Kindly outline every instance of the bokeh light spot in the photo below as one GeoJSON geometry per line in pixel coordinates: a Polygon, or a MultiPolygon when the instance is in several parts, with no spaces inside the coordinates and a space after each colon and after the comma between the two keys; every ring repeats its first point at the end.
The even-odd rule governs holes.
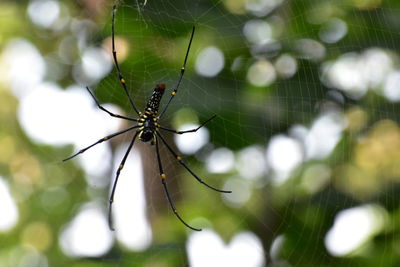
{"type": "Polygon", "coordinates": [[[377,8],[381,5],[382,1],[383,0],[352,0],[352,1],[356,7],[362,10],[372,10],[377,8]]]}
{"type": "Polygon", "coordinates": [[[326,48],[319,42],[315,40],[311,39],[302,39],[297,41],[295,45],[297,50],[299,58],[307,59],[313,61],[319,61],[323,59],[325,57],[326,53],[326,48]]]}
{"type": "Polygon", "coordinates": [[[20,98],[29,92],[42,81],[46,72],[46,67],[45,62],[41,55],[35,46],[34,46],[29,42],[23,39],[14,39],[9,41],[3,51],[4,51],[0,66],[5,66],[4,69],[7,75],[8,81],[14,95],[20,98]]]}
{"type": "Polygon", "coordinates": [[[321,164],[310,165],[303,173],[301,184],[304,190],[309,194],[314,194],[320,191],[328,184],[331,174],[330,168],[328,166],[321,164]]]}
{"type": "Polygon", "coordinates": [[[335,43],[342,39],[347,33],[347,25],[343,20],[336,18],[331,18],[331,19],[324,23],[321,28],[319,32],[319,36],[322,41],[326,43],[335,43]]]}
{"type": "Polygon", "coordinates": [[[87,92],[82,88],[75,87],[64,91],[56,85],[51,83],[43,83],[38,86],[29,94],[22,98],[19,108],[18,117],[21,124],[26,133],[36,142],[55,145],[63,145],[72,143],[79,147],[83,147],[95,141],[94,138],[101,138],[105,136],[109,133],[117,130],[121,122],[117,120],[111,120],[108,115],[103,112],[93,105],[93,100],[87,92]]]}
{"type": "Polygon", "coordinates": [[[275,63],[275,68],[277,72],[278,75],[283,78],[289,78],[293,76],[297,71],[298,66],[297,65],[297,60],[292,56],[288,54],[281,54],[283,55],[279,56],[275,63]]]}
{"type": "Polygon", "coordinates": [[[210,46],[205,48],[201,51],[197,57],[196,62],[195,69],[198,74],[207,77],[213,77],[217,75],[223,68],[225,64],[225,60],[222,51],[218,48],[214,46],[210,46]]]}
{"type": "Polygon", "coordinates": [[[221,147],[223,148],[218,148],[213,151],[212,152],[209,156],[206,161],[206,167],[209,172],[214,173],[224,173],[229,171],[233,168],[234,164],[234,155],[232,151],[227,148],[221,147]]]}
{"type": "Polygon", "coordinates": [[[400,101],[400,86],[399,88],[400,82],[400,70],[390,72],[386,79],[384,85],[383,93],[384,95],[389,101],[398,102],[400,101]]]}
{"type": "Polygon", "coordinates": [[[190,266],[195,267],[218,267],[222,266],[239,267],[259,267],[264,266],[264,253],[260,239],[257,236],[250,232],[241,232],[234,236],[228,245],[225,245],[220,237],[214,232],[210,230],[204,230],[201,232],[192,233],[189,237],[186,247],[188,254],[190,266]]]}
{"type": "Polygon", "coordinates": [[[343,256],[355,250],[363,244],[374,235],[378,233],[383,226],[384,222],[385,211],[378,206],[370,205],[365,205],[344,210],[338,213],[335,218],[334,224],[325,237],[325,245],[329,252],[331,254],[335,256],[343,256]]]}
{"type": "Polygon", "coordinates": [[[277,185],[281,184],[286,181],[292,171],[302,162],[303,158],[303,151],[301,146],[299,142],[292,138],[282,135],[278,135],[271,138],[267,148],[267,152],[266,156],[269,166],[273,169],[274,173],[274,181],[277,185]]]}
{"type": "Polygon", "coordinates": [[[19,216],[18,209],[14,200],[11,194],[7,183],[4,179],[4,178],[0,176],[0,203],[2,203],[2,206],[0,216],[0,231],[3,232],[11,230],[17,223],[19,218],[19,216]]]}
{"type": "Polygon", "coordinates": [[[272,29],[270,25],[265,21],[261,20],[251,20],[247,22],[246,23],[243,29],[243,32],[245,36],[250,43],[257,44],[265,44],[271,41],[272,39],[272,29]]]}
{"type": "MultiPolygon", "coordinates": [[[[129,54],[130,46],[129,42],[124,38],[119,36],[115,36],[115,47],[117,52],[118,62],[121,63],[125,61],[129,54]]],[[[109,37],[103,40],[102,47],[107,53],[110,59],[111,57],[112,59],[112,39],[113,38],[109,37]]]]}
{"type": "Polygon", "coordinates": [[[242,179],[236,178],[229,178],[224,185],[224,190],[229,190],[233,192],[231,193],[222,195],[223,198],[228,205],[234,207],[240,207],[244,204],[250,199],[252,191],[250,184],[246,181],[242,179]]]}
{"type": "Polygon", "coordinates": [[[322,115],[314,121],[312,125],[305,138],[304,145],[307,159],[322,159],[327,157],[333,150],[340,139],[343,131],[346,126],[346,122],[343,115],[341,113],[331,112],[322,115]]]}
{"type": "Polygon", "coordinates": [[[244,14],[246,10],[245,9],[245,4],[246,0],[224,0],[223,2],[226,8],[230,12],[234,14],[244,14]]]}
{"type": "Polygon", "coordinates": [[[256,62],[248,69],[247,78],[247,79],[252,85],[262,87],[267,86],[271,84],[275,81],[276,77],[276,72],[274,67],[269,61],[265,60],[260,60],[256,62]]]}
{"type": "Polygon", "coordinates": [[[102,210],[96,203],[91,203],[84,206],[74,218],[61,233],[60,244],[63,252],[72,257],[97,257],[105,254],[111,247],[113,243],[112,233],[109,230],[106,219],[102,210]]]}
{"type": "Polygon", "coordinates": [[[39,251],[42,252],[46,250],[52,245],[53,239],[53,235],[52,231],[50,227],[47,223],[43,222],[33,222],[26,226],[22,233],[22,243],[26,245],[30,245],[32,246],[39,251]]]}
{"type": "Polygon", "coordinates": [[[30,3],[28,7],[28,14],[33,23],[34,23],[39,26],[45,28],[50,28],[58,18],[60,13],[60,6],[58,2],[57,1],[47,0],[35,0],[30,3]]]}
{"type": "Polygon", "coordinates": [[[111,71],[112,67],[112,61],[110,55],[106,53],[106,51],[100,48],[89,48],[85,50],[82,56],[82,68],[86,76],[90,79],[95,80],[99,80],[103,78],[107,74],[111,71]]]}
{"type": "MultiPolygon", "coordinates": [[[[195,153],[206,144],[208,143],[209,139],[209,132],[204,126],[197,131],[192,133],[187,133],[179,135],[174,135],[174,139],[178,148],[182,153],[190,155],[195,153]]],[[[179,131],[182,131],[194,129],[198,127],[199,125],[188,123],[189,124],[185,124],[178,128],[179,131]]]]}
{"type": "Polygon", "coordinates": [[[235,165],[237,170],[241,176],[247,179],[255,179],[259,178],[265,174],[267,170],[267,165],[264,153],[264,149],[259,146],[250,146],[238,152],[237,161],[235,165]]]}
{"type": "MultiPolygon", "coordinates": [[[[330,61],[325,63],[322,68],[323,74],[322,80],[327,86],[337,88],[345,92],[352,97],[358,99],[364,96],[369,89],[373,89],[382,94],[382,85],[385,81],[386,77],[393,71],[394,62],[390,55],[384,50],[380,48],[372,48],[365,51],[361,54],[353,53],[348,53],[341,56],[335,61],[330,61]]],[[[385,94],[385,89],[383,89],[383,94],[385,94]]]]}
{"type": "MultiPolygon", "coordinates": [[[[113,207],[114,224],[116,231],[116,237],[124,247],[134,251],[142,251],[146,249],[150,246],[152,239],[152,235],[151,226],[147,217],[147,207],[144,188],[144,177],[142,163],[139,152],[133,148],[126,162],[122,172],[116,189],[113,207]]],[[[114,164],[114,169],[117,169],[126,151],[127,144],[126,143],[117,148],[114,164]]],[[[113,183],[114,179],[110,182],[113,183]]]]}
{"type": "Polygon", "coordinates": [[[259,17],[263,17],[270,13],[272,11],[277,7],[284,1],[282,0],[252,0],[250,1],[246,1],[246,9],[254,15],[259,17]]]}

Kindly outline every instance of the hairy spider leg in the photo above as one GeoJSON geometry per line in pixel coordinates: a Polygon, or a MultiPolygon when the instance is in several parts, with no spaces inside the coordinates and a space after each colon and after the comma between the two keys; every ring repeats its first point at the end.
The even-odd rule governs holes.
{"type": "Polygon", "coordinates": [[[115,114],[111,112],[102,106],[94,95],[89,88],[90,87],[86,87],[87,90],[96,103],[96,104],[98,107],[98,108],[107,113],[111,116],[114,117],[127,120],[134,121],[138,121],[138,119],[132,118],[131,118],[117,114],[115,114]]]}
{"type": "Polygon", "coordinates": [[[159,128],[176,134],[181,134],[195,132],[201,128],[206,124],[216,117],[216,115],[213,115],[212,117],[208,119],[199,126],[196,128],[190,130],[180,131],[175,130],[168,128],[160,126],[157,127],[159,128]]]}
{"type": "Polygon", "coordinates": [[[114,201],[114,196],[118,180],[121,171],[124,167],[126,160],[133,146],[137,136],[139,132],[137,131],[132,139],[126,152],[118,168],[116,173],[116,177],[114,181],[110,197],[109,202],[108,222],[110,230],[114,231],[115,229],[113,228],[112,219],[112,204],[114,201]]]}
{"type": "Polygon", "coordinates": [[[199,177],[191,170],[177,153],[173,150],[162,136],[157,130],[156,133],[158,137],[159,137],[170,152],[174,157],[190,174],[198,181],[202,184],[215,191],[223,193],[231,193],[232,191],[221,190],[209,185],[205,182],[199,177]]]}
{"type": "Polygon", "coordinates": [[[166,175],[163,170],[161,159],[160,157],[159,146],[156,137],[156,143],[155,141],[156,147],[156,151],[159,168],[160,175],[162,184],[167,197],[169,203],[172,210],[178,219],[187,227],[193,230],[197,231],[201,231],[201,229],[195,228],[189,225],[182,219],[177,210],[169,193],[166,181],[167,176],[166,175]]]}
{"type": "Polygon", "coordinates": [[[112,52],[114,61],[117,71],[119,81],[129,99],[131,105],[135,112],[139,115],[141,114],[135,105],[130,93],[127,88],[126,84],[126,80],[124,78],[119,66],[117,58],[117,54],[115,46],[115,19],[116,9],[116,5],[113,6],[112,19],[112,52]]]}
{"type": "Polygon", "coordinates": [[[161,118],[166,111],[169,105],[174,97],[177,93],[179,87],[185,72],[186,66],[187,61],[190,49],[194,35],[195,31],[195,27],[193,26],[191,35],[190,39],[183,64],[180,71],[180,75],[177,82],[175,87],[171,94],[171,95],[166,105],[163,110],[160,114],[159,118],[161,118]]]}
{"type": "Polygon", "coordinates": [[[140,126],[136,125],[134,126],[133,126],[123,130],[117,132],[109,135],[105,137],[100,139],[96,142],[80,150],[76,153],[65,159],[62,160],[65,161],[66,161],[71,159],[78,155],[83,153],[87,150],[98,144],[111,139],[114,137],[139,127],[140,126]]]}

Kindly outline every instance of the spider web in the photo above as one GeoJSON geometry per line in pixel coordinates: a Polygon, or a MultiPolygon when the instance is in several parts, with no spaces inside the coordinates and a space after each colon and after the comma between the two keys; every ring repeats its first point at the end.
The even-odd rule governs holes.
{"type": "MultiPolygon", "coordinates": [[[[196,31],[188,63],[187,70],[177,96],[162,120],[170,127],[169,121],[180,120],[172,115],[180,110],[190,110],[195,116],[193,123],[199,123],[216,113],[219,117],[207,126],[210,131],[211,143],[196,153],[196,157],[184,157],[188,165],[206,181],[209,175],[193,158],[205,161],[214,147],[228,147],[239,148],[252,143],[241,130],[241,126],[246,126],[241,121],[256,121],[259,117],[251,112],[241,112],[238,89],[246,84],[246,79],[233,76],[219,80],[215,78],[205,78],[194,74],[194,64],[201,48],[199,44],[202,38],[202,32],[208,34],[215,30],[213,24],[221,22],[222,27],[216,31],[224,34],[224,38],[213,37],[213,41],[202,46],[214,45],[223,50],[231,50],[229,43],[241,39],[241,26],[245,21],[245,17],[241,18],[228,14],[222,9],[220,1],[209,6],[198,4],[197,14],[193,14],[187,7],[187,1],[182,6],[168,3],[163,6],[151,6],[150,1],[139,13],[137,7],[124,4],[118,7],[115,26],[117,38],[123,36],[129,43],[131,56],[119,63],[129,88],[132,90],[136,104],[141,110],[157,82],[165,82],[169,91],[175,85],[187,46],[191,26],[196,25],[196,31]],[[179,39],[174,43],[167,39],[179,39]],[[234,127],[235,131],[227,130],[234,127]],[[216,17],[210,18],[216,13],[216,17]]],[[[160,145],[164,170],[172,171],[169,189],[179,211],[184,218],[203,217],[199,222],[213,223],[205,219],[201,207],[198,212],[191,211],[190,206],[193,201],[200,203],[210,197],[218,203],[222,201],[219,194],[205,188],[177,167],[177,162],[172,158],[164,146],[160,145]],[[196,196],[189,199],[190,195],[196,196]]],[[[154,151],[142,153],[142,162],[149,162],[152,166],[144,176],[147,196],[147,209],[150,214],[166,213],[171,216],[164,194],[160,189],[154,151]],[[160,207],[156,207],[160,202],[165,203],[160,207]]],[[[130,109],[128,100],[122,92],[114,70],[112,74],[101,81],[94,91],[101,101],[112,102],[124,107],[125,111],[130,109]]],[[[253,135],[259,138],[266,136],[266,131],[272,133],[263,120],[263,125],[248,124],[253,135]]],[[[246,217],[231,226],[236,231],[246,229],[245,224],[246,217]]],[[[222,176],[217,174],[209,183],[219,187],[223,187],[222,176]]],[[[166,250],[182,253],[182,245],[171,243],[166,250]]],[[[228,53],[225,56],[225,69],[236,59],[228,53]]],[[[207,213],[211,216],[221,211],[221,207],[209,208],[207,213]]],[[[244,43],[236,47],[232,51],[238,50],[247,51],[248,47],[244,43]]],[[[110,25],[105,25],[104,30],[104,39],[110,35],[110,25]]],[[[155,252],[154,258],[165,257],[163,252],[155,252]]],[[[129,137],[123,136],[125,145],[129,142],[129,137]]],[[[121,154],[115,160],[117,165],[123,154],[121,154]]],[[[166,103],[169,96],[165,96],[162,105],[166,103]]],[[[259,249],[257,253],[262,257],[263,252],[259,249]]],[[[122,175],[121,179],[132,178],[122,175]]],[[[259,103],[252,108],[260,108],[259,103]]],[[[235,232],[227,232],[228,237],[235,232]]],[[[116,205],[122,203],[116,201],[116,205]]]]}
{"type": "MultiPolygon", "coordinates": [[[[238,15],[227,12],[224,2],[202,3],[182,1],[178,4],[169,2],[157,3],[149,1],[143,8],[124,4],[118,9],[117,32],[131,38],[130,43],[138,44],[136,60],[144,65],[144,69],[124,68],[124,72],[130,81],[136,98],[142,107],[156,82],[165,82],[170,91],[177,78],[181,60],[167,61],[171,58],[182,60],[192,24],[197,26],[186,73],[178,94],[163,121],[173,122],[179,109],[191,109],[202,122],[213,113],[218,114],[218,119],[209,125],[211,144],[196,153],[196,159],[205,162],[211,153],[221,147],[236,151],[236,158],[243,154],[246,148],[256,148],[266,152],[265,162],[269,170],[254,181],[249,181],[239,175],[241,167],[232,166],[221,175],[221,180],[238,190],[243,183],[251,192],[246,204],[235,202],[241,193],[228,198],[222,197],[214,201],[223,201],[234,215],[230,218],[228,230],[215,227],[228,243],[238,233],[247,229],[258,229],[254,233],[259,236],[268,235],[259,239],[271,251],[261,250],[255,243],[254,247],[264,257],[277,264],[307,265],[332,264],[337,261],[334,257],[356,251],[363,256],[362,247],[366,244],[371,245],[371,238],[379,234],[379,223],[368,228],[357,245],[349,246],[348,250],[335,248],[344,242],[329,243],[329,234],[340,237],[357,223],[349,220],[347,227],[334,232],[343,210],[348,211],[347,217],[352,217],[351,212],[364,214],[354,219],[374,221],[374,216],[382,216],[382,207],[393,205],[393,189],[387,192],[385,186],[373,193],[366,194],[344,189],[341,180],[335,172],[340,164],[345,165],[353,155],[355,148],[344,144],[348,111],[357,106],[375,118],[363,126],[362,135],[367,135],[374,127],[374,123],[383,118],[398,118],[390,110],[396,110],[396,105],[385,102],[385,108],[378,104],[375,95],[370,104],[361,104],[369,90],[382,97],[382,83],[387,78],[386,74],[380,77],[380,85],[372,79],[364,85],[354,84],[347,87],[337,82],[341,78],[327,78],[340,60],[350,53],[358,53],[358,61],[367,61],[370,53],[372,58],[394,52],[397,35],[390,25],[389,17],[396,9],[381,7],[373,11],[366,11],[369,7],[360,2],[358,6],[342,4],[335,6],[352,14],[354,19],[326,21],[316,14],[329,6],[329,1],[323,4],[296,2],[278,3],[262,16],[256,11],[238,15]],[[217,46],[224,54],[224,68],[215,78],[202,76],[194,69],[202,48],[209,45],[217,46]],[[273,32],[270,40],[260,44],[244,36],[249,21],[266,22],[276,31],[288,30],[291,34],[278,34],[273,32]],[[249,71],[256,62],[275,64],[276,76],[262,86],[257,86],[257,78],[252,82],[249,71]],[[282,55],[288,55],[296,61],[297,67],[293,74],[286,74],[284,68],[279,69],[278,61],[282,55]],[[179,44],[160,46],[158,40],[150,41],[153,37],[146,34],[148,27],[154,30],[164,38],[180,38],[179,44]],[[359,28],[367,33],[363,40],[351,35],[359,28]],[[291,28],[277,29],[284,19],[291,28]],[[326,137],[327,147],[316,140],[322,136],[326,137]],[[327,127],[337,134],[331,135],[318,127],[327,127]],[[273,153],[274,144],[286,158],[273,153]],[[301,160],[290,157],[290,153],[301,153],[301,160]],[[318,216],[328,221],[324,227],[318,220],[318,216]],[[340,35],[341,27],[346,27],[342,37],[335,36],[340,35]],[[212,35],[211,40],[203,40],[203,36],[212,35]],[[275,160],[268,158],[270,154],[281,159],[275,160]],[[365,92],[353,92],[351,86],[365,92]],[[326,210],[332,210],[334,214],[326,215],[326,210]],[[330,183],[323,180],[329,175],[330,183]],[[132,11],[137,12],[136,16],[130,16],[132,11]],[[161,57],[156,58],[148,54],[155,54],[161,57]],[[138,27],[126,26],[138,23],[138,27]],[[303,26],[308,16],[308,24],[303,26]],[[147,44],[144,50],[141,43],[147,44]]],[[[210,195],[197,192],[203,189],[195,184],[174,189],[173,198],[181,196],[185,199],[178,202],[178,209],[191,203],[187,196],[196,195],[195,203],[206,203],[210,195]]],[[[189,164],[206,179],[215,176],[208,173],[202,173],[193,159],[189,157],[189,164]]],[[[222,211],[219,206],[207,207],[211,218],[222,211]]],[[[175,169],[176,162],[170,158],[163,158],[166,168],[175,169]]],[[[340,261],[346,265],[359,264],[358,257],[340,261]]],[[[187,175],[178,171],[174,175],[181,184],[187,175]]],[[[380,245],[384,249],[391,245],[392,238],[386,238],[380,245]]],[[[226,153],[214,159],[225,165],[226,153]]],[[[164,196],[151,194],[148,204],[152,210],[152,199],[164,196]]],[[[373,263],[385,264],[384,256],[380,256],[373,263]]],[[[357,139],[359,132],[350,132],[350,138],[357,139]]],[[[154,158],[144,156],[143,161],[154,162],[154,158]]],[[[113,92],[107,94],[110,99],[117,97],[113,92]]],[[[376,59],[376,63],[384,67],[384,62],[376,59]]],[[[152,178],[150,184],[160,182],[152,178]]],[[[151,177],[157,177],[156,169],[151,177]]],[[[269,73],[260,71],[263,76],[269,73]]],[[[184,209],[185,218],[188,212],[184,209]]]]}
{"type": "MultiPolygon", "coordinates": [[[[360,53],[360,58],[371,49],[382,43],[386,45],[381,51],[390,51],[396,34],[390,30],[371,25],[373,21],[386,22],[385,15],[394,10],[382,8],[375,12],[376,17],[367,16],[353,7],[343,4],[338,7],[354,13],[355,21],[342,21],[347,27],[347,36],[351,35],[351,29],[368,28],[366,39],[352,42],[344,40],[330,41],[329,36],[329,22],[315,21],[304,27],[304,17],[308,16],[311,21],[323,7],[300,2],[282,2],[261,16],[256,12],[239,15],[228,12],[222,1],[202,2],[183,1],[179,3],[147,1],[146,6],[129,5],[125,3],[118,7],[116,26],[116,34],[127,39],[133,56],[128,56],[121,66],[138,107],[143,107],[156,83],[165,82],[171,91],[179,73],[192,25],[197,26],[185,76],[177,95],[162,121],[168,125],[179,126],[179,110],[190,110],[198,117],[196,124],[217,113],[219,118],[206,126],[210,133],[210,143],[191,157],[186,155],[189,166],[211,183],[216,182],[225,187],[233,186],[234,195],[227,197],[208,192],[189,179],[188,174],[177,168],[176,161],[169,156],[164,146],[161,146],[163,166],[168,170],[174,170],[170,188],[171,194],[182,216],[191,222],[190,217],[209,217],[214,231],[223,237],[228,244],[238,233],[252,229],[265,250],[254,244],[257,253],[275,263],[300,265],[336,262],[327,255],[337,256],[342,252],[329,247],[327,240],[328,230],[334,231],[335,216],[324,214],[328,210],[339,211],[354,207],[366,207],[375,212],[385,205],[391,205],[390,192],[383,194],[385,201],[372,201],[380,192],[365,199],[353,192],[335,188],[335,167],[352,156],[353,149],[339,142],[345,131],[346,111],[363,99],[364,95],[353,93],[344,86],[337,85],[333,79],[323,79],[334,66],[327,66],[346,53],[360,53]],[[265,163],[268,168],[261,176],[249,181],[239,175],[241,170],[233,165],[220,174],[206,172],[195,161],[208,162],[212,153],[221,148],[227,148],[239,157],[245,148],[254,148],[258,151],[265,151],[265,163]],[[194,69],[202,49],[208,46],[216,46],[224,54],[224,68],[214,77],[204,77],[194,69]],[[285,18],[292,29],[287,29],[292,34],[271,34],[270,38],[256,35],[264,34],[262,27],[256,28],[255,38],[264,40],[258,43],[245,35],[249,21],[266,22],[274,31],[285,18]],[[285,53],[296,61],[297,69],[287,77],[278,71],[278,58],[285,53]],[[272,63],[275,68],[275,77],[257,87],[257,78],[263,80],[268,73],[263,71],[262,66],[268,68],[272,63]],[[331,121],[319,127],[328,127],[337,133],[336,138],[318,129],[318,119],[331,121]],[[325,142],[333,142],[330,148],[312,139],[312,134],[327,136],[325,142]],[[211,197],[228,210],[223,212],[220,205],[207,206],[207,213],[201,206],[211,197]],[[241,193],[241,185],[250,192],[247,200],[240,204],[241,193]],[[307,193],[307,176],[315,184],[321,184],[307,193]],[[250,70],[258,61],[261,65],[251,81],[250,70]],[[223,219],[229,227],[223,229],[214,222],[223,219]],[[325,225],[318,222],[318,216],[331,222],[325,225]],[[274,153],[274,144],[286,158],[274,153]],[[301,160],[291,157],[291,153],[301,154],[301,160]],[[371,201],[370,207],[362,206],[365,200],[371,201]],[[383,42],[375,43],[380,39],[374,35],[383,35],[383,42]],[[327,174],[333,183],[323,182],[327,174]],[[190,207],[200,202],[194,213],[190,207]],[[289,7],[297,14],[294,18],[290,12],[289,7]]],[[[98,90],[99,94],[109,101],[121,104],[129,111],[127,98],[123,96],[115,77],[110,76],[102,81],[98,90]],[[108,92],[100,91],[103,83],[108,92]]],[[[162,191],[151,189],[147,194],[147,209],[152,213],[159,213],[169,209],[162,191]],[[160,201],[164,203],[160,208],[156,206],[160,201]]],[[[159,188],[158,172],[156,166],[144,176],[146,188],[159,188]]],[[[381,108],[375,109],[376,103],[360,106],[365,109],[374,108],[371,113],[383,118],[390,115],[381,108]]],[[[169,244],[167,249],[168,253],[182,254],[182,247],[169,244]]],[[[157,164],[151,152],[142,154],[142,161],[157,164]]],[[[213,158],[220,164],[226,164],[229,153],[213,158]]],[[[342,263],[351,265],[359,262],[350,258],[342,263]]],[[[365,238],[364,244],[377,233],[370,229],[369,237],[365,238]]],[[[365,126],[364,135],[373,127],[372,123],[365,126]]],[[[154,258],[165,256],[157,249],[154,258]]],[[[382,247],[387,248],[391,240],[384,241],[382,247]]],[[[219,257],[211,259],[217,267],[219,257]]],[[[105,27],[105,35],[109,35],[109,27],[105,27]]],[[[367,220],[373,221],[372,217],[365,215],[367,220]]],[[[383,261],[383,257],[378,257],[377,262],[383,261]]],[[[365,87],[374,89],[370,83],[365,87]]],[[[257,160],[250,157],[246,160],[257,160]]]]}

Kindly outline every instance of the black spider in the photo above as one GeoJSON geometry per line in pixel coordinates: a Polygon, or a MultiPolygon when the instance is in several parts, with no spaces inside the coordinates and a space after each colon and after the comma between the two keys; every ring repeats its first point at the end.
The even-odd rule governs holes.
{"type": "Polygon", "coordinates": [[[161,181],[171,208],[176,216],[184,225],[193,230],[200,231],[202,230],[190,226],[180,217],[170,196],[166,182],[166,175],[163,170],[159,149],[159,139],[166,146],[169,151],[182,166],[196,179],[201,183],[213,190],[224,193],[231,193],[231,191],[226,191],[215,188],[207,184],[190,169],[178,154],[174,151],[161,134],[159,129],[178,134],[194,132],[198,130],[215,117],[215,115],[204,122],[198,127],[194,129],[183,131],[178,131],[161,126],[158,122],[167,109],[172,100],[176,94],[183,77],[187,60],[189,53],[195,30],[194,25],[193,27],[190,39],[186,53],[183,65],[180,71],[180,75],[168,101],[162,112],[158,116],[159,105],[166,88],[164,83],[157,84],[150,99],[149,99],[143,112],[139,112],[135,105],[131,96],[127,89],[126,82],[121,72],[117,59],[117,53],[115,48],[114,33],[116,6],[114,6],[112,16],[112,49],[113,57],[119,80],[128,98],[133,109],[140,118],[132,118],[112,113],[102,106],[87,86],[86,88],[96,103],[99,108],[109,114],[110,116],[135,122],[138,122],[135,125],[107,136],[87,147],[82,149],[71,156],[62,161],[67,161],[84,152],[94,146],[121,134],[137,129],[119,166],[116,173],[116,177],[113,185],[109,201],[109,207],[108,220],[110,229],[114,230],[112,224],[112,204],[114,200],[114,195],[119,176],[121,171],[137,137],[144,142],[150,142],[151,145],[155,145],[156,154],[160,173],[161,181]]]}

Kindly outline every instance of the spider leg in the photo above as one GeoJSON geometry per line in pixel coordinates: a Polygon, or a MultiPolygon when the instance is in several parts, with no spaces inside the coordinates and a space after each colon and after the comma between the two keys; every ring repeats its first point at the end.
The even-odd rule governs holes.
{"type": "Polygon", "coordinates": [[[161,118],[163,114],[164,114],[172,100],[177,93],[179,87],[186,69],[186,65],[190,49],[193,38],[195,31],[195,27],[193,26],[191,35],[190,39],[183,64],[180,71],[180,75],[177,82],[175,87],[165,107],[162,112],[161,112],[159,117],[161,118]]]}
{"type": "Polygon", "coordinates": [[[98,144],[108,140],[114,137],[129,131],[133,129],[140,127],[136,125],[131,127],[130,127],[126,129],[122,130],[112,134],[100,139],[96,142],[91,145],[84,148],[80,150],[74,154],[69,157],[65,159],[62,160],[65,161],[66,161],[71,159],[80,154],[84,153],[85,151],[98,144]]]}
{"type": "Polygon", "coordinates": [[[111,112],[102,106],[94,95],[89,88],[90,87],[86,87],[87,90],[90,94],[96,103],[96,104],[98,107],[100,109],[104,111],[110,115],[110,116],[114,117],[131,121],[138,121],[137,119],[133,118],[131,118],[117,114],[115,114],[111,112]]]}
{"type": "Polygon", "coordinates": [[[159,128],[176,134],[182,134],[186,133],[195,132],[201,128],[210,121],[216,117],[216,115],[213,115],[213,116],[204,122],[199,126],[196,128],[189,130],[182,131],[178,131],[168,128],[160,126],[157,127],[159,128]]]}
{"type": "Polygon", "coordinates": [[[127,88],[126,83],[126,81],[123,76],[118,63],[117,57],[117,53],[115,47],[115,19],[116,9],[116,5],[113,6],[112,17],[112,52],[114,61],[117,71],[119,81],[129,99],[131,105],[135,112],[139,115],[141,114],[134,103],[130,93],[127,88]]]}
{"type": "Polygon", "coordinates": [[[227,191],[218,189],[209,185],[205,182],[192,171],[186,164],[182,159],[181,157],[177,155],[177,154],[170,146],[158,131],[156,131],[156,133],[160,138],[170,152],[181,165],[197,180],[204,185],[213,190],[219,192],[226,193],[230,193],[233,191],[227,191]]]}
{"type": "Polygon", "coordinates": [[[193,230],[197,231],[201,231],[201,229],[196,228],[192,227],[185,222],[180,216],[171,198],[167,187],[166,180],[166,176],[164,173],[161,161],[157,139],[156,140],[156,149],[157,157],[159,168],[160,175],[162,184],[167,197],[169,203],[172,210],[178,219],[187,227],[193,230]]]}
{"type": "Polygon", "coordinates": [[[109,205],[108,220],[110,230],[114,231],[114,229],[112,225],[112,204],[114,201],[114,196],[116,187],[121,170],[124,168],[124,165],[129,154],[132,148],[136,138],[139,132],[137,131],[132,139],[126,152],[118,168],[116,173],[116,177],[113,184],[111,193],[109,201],[109,205]]]}

